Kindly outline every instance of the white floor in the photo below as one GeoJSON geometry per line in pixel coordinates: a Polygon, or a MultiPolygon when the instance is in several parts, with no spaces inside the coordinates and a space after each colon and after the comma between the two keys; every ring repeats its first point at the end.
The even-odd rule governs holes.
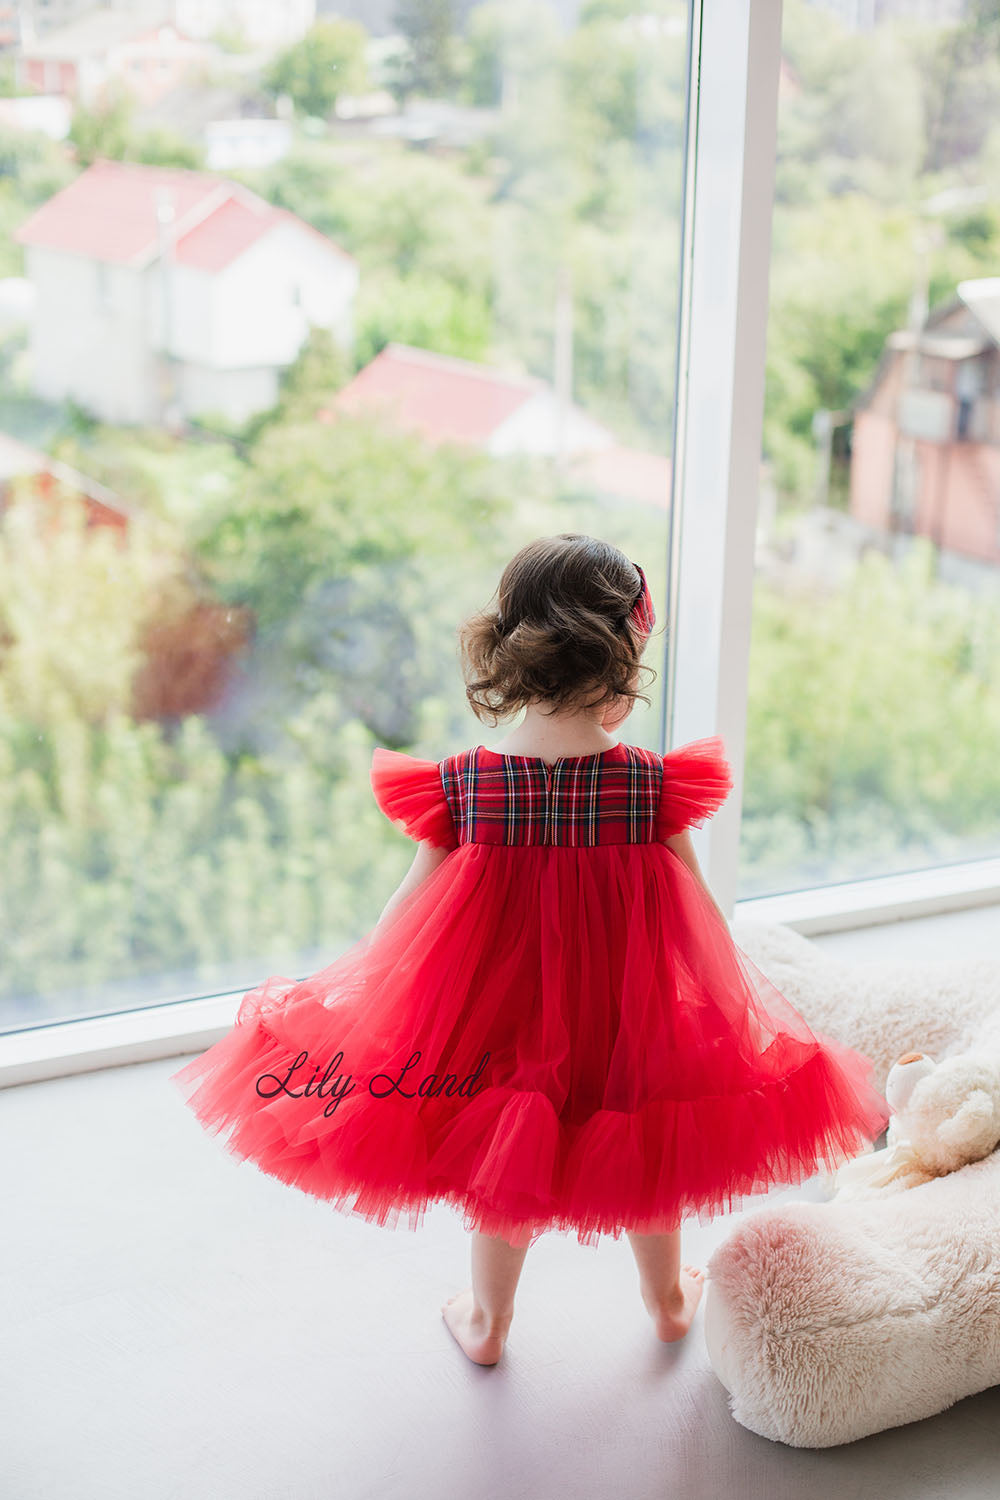
{"type": "MultiPolygon", "coordinates": [[[[626,1240],[582,1249],[571,1236],[548,1236],[531,1249],[522,1278],[516,1320],[502,1362],[489,1370],[470,1365],[449,1336],[438,1311],[445,1296],[467,1284],[467,1241],[457,1217],[438,1207],[418,1232],[381,1230],[332,1211],[232,1159],[197,1126],[166,1081],[180,1063],[174,1058],[0,1092],[0,1184],[7,1228],[0,1242],[0,1500],[481,1500],[851,1500],[993,1500],[1000,1489],[1000,1387],[964,1401],[935,1418],[828,1451],[797,1451],[754,1436],[734,1422],[704,1350],[701,1310],[683,1344],[661,1346],[648,1325],[626,1240]]],[[[845,956],[999,954],[1000,910],[986,909],[818,939],[845,956]]],[[[724,1219],[685,1230],[685,1257],[702,1265],[733,1224],[724,1219]]],[[[769,1198],[819,1195],[813,1183],[769,1198]]]]}

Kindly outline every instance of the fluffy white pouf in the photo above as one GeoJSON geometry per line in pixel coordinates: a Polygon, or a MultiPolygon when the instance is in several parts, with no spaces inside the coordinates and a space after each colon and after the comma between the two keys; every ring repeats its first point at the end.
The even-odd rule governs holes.
{"type": "Polygon", "coordinates": [[[713,1368],[729,1392],[732,1416],[750,1431],[795,1447],[819,1448],[843,1443],[940,1412],[962,1398],[1000,1382],[1000,1156],[993,1156],[897,1195],[861,1202],[798,1203],[761,1210],[749,1216],[710,1257],[705,1298],[705,1335],[713,1368]]]}
{"type": "MultiPolygon", "coordinates": [[[[729,1393],[732,1416],[751,1431],[795,1447],[830,1447],[940,1412],[963,1397],[1000,1383],[1000,1152],[907,1191],[863,1201],[786,1203],[749,1214],[714,1253],[707,1264],[705,1335],[713,1367],[729,1393]]],[[[892,1062],[907,1050],[925,1050],[937,1059],[995,1044],[1000,1034],[1000,963],[988,960],[844,963],[785,926],[733,924],[733,936],[746,954],[788,998],[811,1027],[868,1054],[882,1088],[892,1062]]]]}
{"type": "Polygon", "coordinates": [[[787,926],[735,921],[730,927],[735,942],[801,1014],[809,1026],[868,1055],[873,1063],[880,1088],[896,1058],[912,1050],[922,1050],[937,1059],[986,1046],[995,1051],[1000,1041],[1000,959],[904,959],[845,962],[787,926]]]}

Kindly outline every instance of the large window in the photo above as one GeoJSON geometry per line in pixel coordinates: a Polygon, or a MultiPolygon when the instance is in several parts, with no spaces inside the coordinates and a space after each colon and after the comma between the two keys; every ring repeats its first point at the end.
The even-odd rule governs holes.
{"type": "MultiPolygon", "coordinates": [[[[514,0],[467,6],[400,4],[389,27],[384,6],[356,3],[350,20],[328,18],[303,36],[202,37],[168,91],[111,77],[102,92],[76,97],[68,140],[36,111],[1,133],[5,296],[0,397],[0,1030],[251,986],[267,972],[307,973],[370,927],[412,854],[374,806],[367,777],[375,743],[436,758],[496,735],[468,712],[454,644],[457,621],[489,598],[505,561],[534,535],[571,530],[604,535],[643,563],[658,601],[666,597],[686,82],[687,6],[595,0],[578,7],[514,0]],[[216,98],[231,100],[226,119],[205,119],[216,98]]],[[[657,746],[665,681],[657,658],[652,707],[629,720],[630,739],[657,746]]],[[[25,97],[40,86],[26,53],[16,75],[25,97]]]]}
{"type": "Polygon", "coordinates": [[[1000,290],[997,281],[1000,217],[995,188],[1000,116],[1000,50],[989,7],[815,4],[784,0],[763,442],[741,842],[740,895],[745,897],[997,855],[1000,845],[1000,290]]]}

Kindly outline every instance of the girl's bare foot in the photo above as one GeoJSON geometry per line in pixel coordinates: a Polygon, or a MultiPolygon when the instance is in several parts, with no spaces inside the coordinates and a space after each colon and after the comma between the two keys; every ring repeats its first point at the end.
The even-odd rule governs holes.
{"type": "Polygon", "coordinates": [[[447,1325],[462,1349],[473,1362],[482,1365],[494,1365],[502,1354],[511,1319],[490,1321],[480,1309],[476,1308],[471,1287],[447,1299],[441,1310],[447,1325]]]}
{"type": "Polygon", "coordinates": [[[699,1268],[684,1263],[680,1271],[677,1296],[666,1303],[649,1300],[643,1293],[643,1300],[653,1318],[657,1337],[663,1342],[674,1342],[684,1337],[690,1328],[694,1313],[702,1294],[704,1282],[704,1272],[699,1268]]]}

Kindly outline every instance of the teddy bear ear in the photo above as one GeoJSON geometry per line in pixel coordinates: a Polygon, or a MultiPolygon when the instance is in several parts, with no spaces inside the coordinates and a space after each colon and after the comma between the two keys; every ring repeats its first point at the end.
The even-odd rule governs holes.
{"type": "Polygon", "coordinates": [[[939,1124],[936,1133],[942,1144],[959,1149],[975,1144],[984,1144],[981,1139],[991,1134],[1000,1138],[1000,1121],[996,1117],[993,1099],[983,1090],[978,1088],[971,1091],[953,1115],[939,1124]]]}

